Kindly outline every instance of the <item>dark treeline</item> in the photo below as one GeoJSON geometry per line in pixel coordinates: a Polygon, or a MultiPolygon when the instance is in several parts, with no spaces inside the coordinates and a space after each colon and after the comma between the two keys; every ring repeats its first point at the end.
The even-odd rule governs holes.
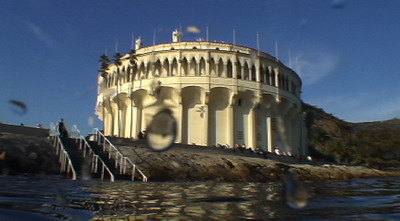
{"type": "Polygon", "coordinates": [[[350,123],[337,118],[331,114],[327,113],[322,109],[304,103],[304,109],[306,113],[306,123],[309,133],[309,153],[315,159],[344,164],[355,165],[362,165],[377,168],[388,168],[400,166],[400,119],[395,119],[384,121],[357,123],[350,123]]]}

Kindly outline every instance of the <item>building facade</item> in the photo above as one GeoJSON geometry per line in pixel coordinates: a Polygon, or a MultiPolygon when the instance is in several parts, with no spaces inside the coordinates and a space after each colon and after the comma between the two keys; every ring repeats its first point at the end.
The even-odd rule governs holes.
{"type": "Polygon", "coordinates": [[[172,43],[161,44],[147,47],[143,47],[140,39],[136,41],[136,49],[134,54],[137,60],[135,65],[129,62],[130,54],[122,56],[118,65],[112,64],[107,67],[106,74],[99,75],[98,82],[98,95],[96,109],[96,114],[104,123],[104,131],[106,135],[132,138],[136,138],[140,132],[145,130],[155,113],[166,107],[172,110],[177,121],[178,129],[177,142],[186,144],[207,145],[227,144],[232,147],[236,144],[244,144],[248,147],[257,148],[272,152],[277,148],[284,152],[289,152],[296,155],[306,155],[306,140],[302,109],[301,92],[302,83],[300,77],[291,69],[269,54],[251,48],[225,43],[200,41],[196,42],[181,42],[179,33],[174,32],[172,43]]]}

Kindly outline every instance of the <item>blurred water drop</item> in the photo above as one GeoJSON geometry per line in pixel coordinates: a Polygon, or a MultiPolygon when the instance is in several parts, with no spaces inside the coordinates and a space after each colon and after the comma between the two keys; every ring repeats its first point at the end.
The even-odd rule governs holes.
{"type": "Polygon", "coordinates": [[[151,148],[156,151],[162,151],[166,150],[172,146],[175,141],[177,133],[177,124],[172,112],[170,109],[163,109],[156,114],[155,114],[147,130],[146,136],[147,138],[147,142],[150,147],[151,148]]]}
{"type": "Polygon", "coordinates": [[[332,0],[331,3],[331,7],[336,9],[340,9],[345,7],[344,6],[348,3],[347,2],[346,0],[332,0]]]}
{"type": "Polygon", "coordinates": [[[84,160],[81,166],[81,179],[85,181],[91,180],[91,157],[87,155],[84,159],[84,160]]]}
{"type": "Polygon", "coordinates": [[[10,107],[13,112],[19,115],[23,115],[26,114],[27,110],[27,105],[24,103],[20,101],[16,100],[9,100],[9,102],[11,105],[10,107]]]}
{"type": "Polygon", "coordinates": [[[289,170],[285,173],[283,178],[284,180],[285,189],[286,201],[289,206],[294,209],[300,209],[305,208],[308,204],[309,195],[304,185],[299,179],[296,173],[293,172],[289,170]]]}
{"type": "Polygon", "coordinates": [[[250,57],[252,64],[256,64],[257,62],[258,54],[256,52],[252,51],[250,53],[250,57]]]}
{"type": "Polygon", "coordinates": [[[94,127],[95,123],[95,118],[96,117],[92,116],[88,118],[88,125],[92,127],[94,127]]]}
{"type": "Polygon", "coordinates": [[[201,32],[200,28],[199,28],[196,26],[188,26],[186,30],[189,34],[190,33],[197,34],[201,32]]]}
{"type": "Polygon", "coordinates": [[[300,20],[299,24],[300,28],[305,28],[307,26],[308,22],[308,20],[307,19],[303,19],[301,20],[300,20]]]}
{"type": "Polygon", "coordinates": [[[66,196],[60,189],[56,188],[54,191],[54,195],[56,203],[56,205],[64,208],[68,206],[69,205],[69,201],[66,196]]]}

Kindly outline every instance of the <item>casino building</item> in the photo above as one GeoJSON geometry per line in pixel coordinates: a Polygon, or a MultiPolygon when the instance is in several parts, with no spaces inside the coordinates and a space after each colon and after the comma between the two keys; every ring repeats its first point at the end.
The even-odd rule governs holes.
{"type": "Polygon", "coordinates": [[[118,65],[110,64],[104,72],[98,76],[98,92],[96,113],[103,122],[105,135],[132,138],[136,138],[140,132],[145,130],[155,113],[166,107],[172,110],[178,126],[177,143],[208,145],[227,144],[232,147],[237,144],[244,144],[248,147],[257,148],[272,152],[277,148],[281,151],[298,155],[306,155],[306,133],[303,120],[301,93],[302,81],[295,71],[286,66],[276,58],[266,53],[247,47],[227,43],[203,41],[187,42],[181,41],[181,32],[174,31],[172,37],[174,42],[143,47],[141,39],[136,40],[134,55],[137,59],[135,63],[130,62],[130,54],[123,55],[118,65]]]}

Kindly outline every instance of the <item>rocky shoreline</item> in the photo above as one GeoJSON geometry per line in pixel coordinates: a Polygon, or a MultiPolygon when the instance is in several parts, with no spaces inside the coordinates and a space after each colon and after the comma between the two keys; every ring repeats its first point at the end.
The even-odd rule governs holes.
{"type": "Polygon", "coordinates": [[[360,166],[351,166],[326,164],[309,161],[300,162],[295,158],[284,156],[280,156],[273,154],[261,155],[245,151],[237,151],[207,147],[183,145],[177,144],[166,152],[155,152],[149,149],[143,141],[136,141],[128,145],[116,144],[123,154],[127,156],[141,168],[151,181],[204,181],[208,180],[232,182],[263,182],[280,180],[288,169],[298,174],[299,178],[304,181],[318,182],[326,180],[337,179],[370,178],[375,177],[400,176],[400,171],[385,171],[368,168],[360,166]]]}
{"type": "MultiPolygon", "coordinates": [[[[235,151],[210,147],[194,146],[177,144],[166,152],[155,152],[146,146],[145,141],[121,141],[117,139],[113,141],[122,153],[130,158],[148,177],[150,181],[211,181],[238,182],[263,182],[280,180],[287,169],[297,173],[300,179],[304,181],[318,182],[326,180],[337,179],[369,178],[376,177],[400,176],[400,171],[384,171],[358,166],[352,166],[325,164],[309,161],[300,162],[292,157],[280,156],[273,154],[260,155],[245,151],[235,151]]],[[[14,134],[0,133],[0,172],[4,175],[9,175],[26,173],[39,174],[58,174],[60,166],[54,149],[47,138],[14,134]]]]}

